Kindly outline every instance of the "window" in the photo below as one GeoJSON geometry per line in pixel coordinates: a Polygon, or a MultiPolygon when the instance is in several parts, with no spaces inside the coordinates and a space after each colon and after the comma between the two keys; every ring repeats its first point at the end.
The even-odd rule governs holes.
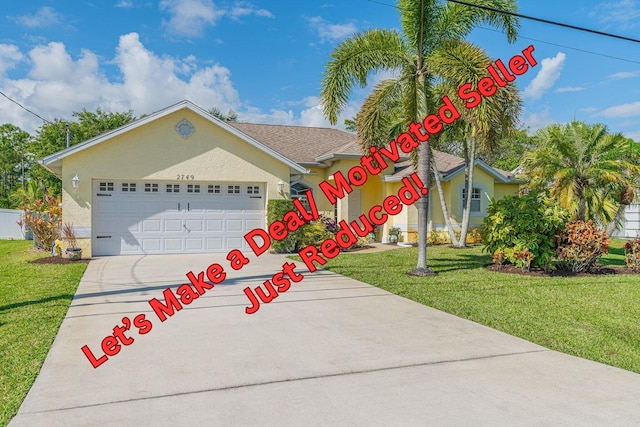
{"type": "Polygon", "coordinates": [[[154,183],[145,183],[145,187],[144,191],[146,192],[150,192],[157,193],[158,191],[158,184],[154,183]]]}
{"type": "Polygon", "coordinates": [[[100,182],[99,185],[99,191],[114,191],[114,183],[112,182],[100,182]]]}
{"type": "Polygon", "coordinates": [[[213,194],[220,194],[221,190],[221,189],[220,185],[208,185],[208,193],[213,194]]]}
{"type": "Polygon", "coordinates": [[[256,194],[254,195],[260,194],[259,190],[259,186],[248,186],[247,189],[247,194],[256,194]]]}
{"type": "Polygon", "coordinates": [[[122,183],[121,190],[123,192],[135,192],[136,190],[136,183],[122,183]]]}
{"type": "Polygon", "coordinates": [[[188,184],[187,187],[187,193],[200,193],[200,185],[198,184],[188,184]]]}
{"type": "Polygon", "coordinates": [[[228,188],[228,194],[240,194],[240,186],[238,185],[229,185],[228,188]]]}
{"type": "Polygon", "coordinates": [[[178,184],[166,184],[166,192],[169,193],[179,193],[180,191],[180,185],[178,184]]]}
{"type": "MultiPolygon", "coordinates": [[[[471,198],[471,213],[481,213],[481,192],[480,188],[473,188],[471,198]]],[[[463,209],[466,205],[466,193],[464,187],[462,190],[462,195],[463,209]]]]}
{"type": "Polygon", "coordinates": [[[311,191],[309,187],[306,186],[299,182],[290,185],[290,193],[291,199],[299,199],[302,204],[306,209],[310,208],[307,197],[306,195],[307,191],[311,191]]]}

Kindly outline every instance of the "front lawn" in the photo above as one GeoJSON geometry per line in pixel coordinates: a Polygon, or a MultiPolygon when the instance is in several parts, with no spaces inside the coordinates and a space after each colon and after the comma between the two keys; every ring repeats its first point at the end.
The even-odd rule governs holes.
{"type": "Polygon", "coordinates": [[[21,403],[32,385],[55,337],[86,267],[86,263],[63,265],[51,265],[29,264],[28,261],[47,256],[43,253],[32,252],[33,243],[29,241],[0,241],[0,425],[5,426],[17,412],[21,403]]]}
{"type": "MultiPolygon", "coordinates": [[[[483,253],[480,246],[467,249],[454,249],[444,246],[428,247],[428,263],[439,275],[435,277],[412,277],[404,274],[414,267],[417,259],[417,248],[399,249],[376,253],[364,253],[342,254],[330,261],[324,268],[370,284],[437,309],[471,320],[539,344],[548,348],[640,373],[640,275],[628,274],[584,277],[534,277],[490,272],[483,266],[491,261],[491,257],[483,253]]],[[[623,241],[613,239],[610,253],[602,258],[601,264],[624,266],[623,241]]]]}

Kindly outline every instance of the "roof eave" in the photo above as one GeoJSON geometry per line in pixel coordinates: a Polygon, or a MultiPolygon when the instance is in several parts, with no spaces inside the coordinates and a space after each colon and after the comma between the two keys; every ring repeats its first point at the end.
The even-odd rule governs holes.
{"type": "Polygon", "coordinates": [[[147,124],[155,120],[174,113],[184,108],[188,109],[252,145],[256,148],[270,155],[288,166],[292,169],[301,173],[308,173],[308,170],[299,164],[289,159],[246,134],[207,113],[205,110],[190,102],[185,100],[120,127],[71,147],[65,149],[41,159],[38,161],[46,168],[53,171],[49,166],[59,161],[61,166],[62,159],[80,151],[91,147],[119,135],[147,124]]]}

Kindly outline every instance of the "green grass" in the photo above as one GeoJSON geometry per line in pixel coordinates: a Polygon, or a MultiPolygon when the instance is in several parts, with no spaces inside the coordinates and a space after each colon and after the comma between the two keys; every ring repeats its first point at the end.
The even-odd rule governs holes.
{"type": "Polygon", "coordinates": [[[28,261],[46,256],[46,254],[33,252],[31,241],[0,241],[0,425],[5,426],[17,412],[21,403],[32,385],[55,337],[86,267],[86,263],[63,265],[45,265],[29,264],[28,261]]]}
{"type": "MultiPolygon", "coordinates": [[[[439,275],[435,277],[412,277],[404,274],[415,266],[418,249],[412,248],[365,254],[342,254],[325,265],[328,270],[362,281],[415,301],[537,343],[548,348],[640,373],[640,275],[612,275],[593,277],[530,277],[513,274],[491,272],[482,267],[492,259],[483,253],[480,246],[462,250],[441,246],[428,248],[428,263],[439,275]]],[[[624,265],[623,241],[613,240],[609,255],[603,257],[601,264],[624,265]]]]}

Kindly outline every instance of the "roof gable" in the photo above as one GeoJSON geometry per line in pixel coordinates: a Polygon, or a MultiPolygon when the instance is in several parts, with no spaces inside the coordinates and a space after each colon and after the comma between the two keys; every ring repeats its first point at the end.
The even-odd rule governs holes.
{"type": "Polygon", "coordinates": [[[123,134],[153,122],[181,110],[186,109],[200,116],[206,120],[236,136],[249,144],[280,161],[299,173],[308,173],[307,169],[278,151],[259,141],[236,128],[212,116],[203,109],[188,101],[182,101],[178,103],[134,121],[123,126],[43,158],[39,162],[44,166],[55,174],[60,176],[62,164],[62,160],[67,157],[123,134]]]}

